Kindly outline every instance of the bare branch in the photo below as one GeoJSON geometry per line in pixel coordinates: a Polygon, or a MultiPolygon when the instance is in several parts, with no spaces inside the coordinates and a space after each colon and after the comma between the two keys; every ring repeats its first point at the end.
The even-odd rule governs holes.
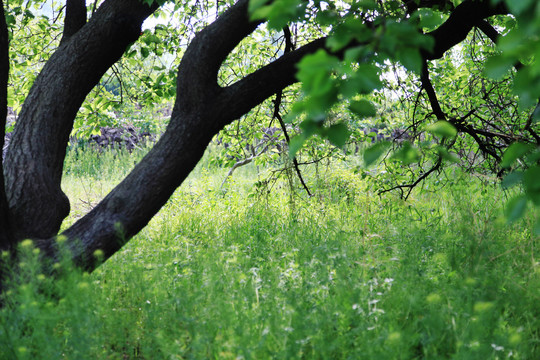
{"type": "MultiPolygon", "coordinates": [[[[290,138],[286,128],[286,126],[280,114],[280,109],[282,100],[283,92],[281,89],[276,95],[276,98],[274,102],[274,107],[273,118],[277,119],[284,134],[286,141],[289,146],[290,143],[290,138]]],[[[284,53],[288,53],[292,51],[294,47],[292,40],[292,36],[290,30],[288,26],[283,29],[285,40],[285,46],[284,53]]],[[[292,160],[297,175],[300,181],[308,196],[312,196],[312,195],[302,176],[296,156],[292,160]]]]}
{"type": "Polygon", "coordinates": [[[421,174],[413,183],[409,184],[398,185],[391,188],[382,190],[378,192],[379,195],[388,192],[395,190],[401,190],[401,199],[407,200],[410,195],[415,187],[432,173],[440,168],[442,163],[442,158],[439,156],[437,160],[433,166],[428,170],[421,174]],[[407,189],[407,193],[404,195],[404,189],[407,189]]]}
{"type": "Polygon", "coordinates": [[[445,120],[447,116],[443,111],[437,98],[437,96],[434,88],[429,77],[428,63],[424,60],[421,76],[422,87],[426,92],[433,111],[438,120],[445,120]]]}

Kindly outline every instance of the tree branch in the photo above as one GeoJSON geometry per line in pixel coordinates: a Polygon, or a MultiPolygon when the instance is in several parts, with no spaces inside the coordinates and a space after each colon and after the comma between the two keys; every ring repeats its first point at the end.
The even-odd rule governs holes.
{"type": "Polygon", "coordinates": [[[429,77],[428,63],[425,60],[422,69],[421,77],[422,87],[426,92],[428,96],[428,99],[432,108],[433,113],[434,113],[438,120],[445,120],[447,116],[443,111],[437,98],[437,96],[434,88],[429,77]]]}
{"type": "MultiPolygon", "coordinates": [[[[274,107],[273,118],[279,119],[278,121],[285,137],[287,145],[291,144],[290,143],[290,138],[286,128],[286,126],[280,114],[280,108],[282,100],[283,93],[282,89],[276,93],[276,98],[274,102],[274,107]]],[[[292,40],[292,35],[288,26],[286,26],[283,30],[284,33],[285,45],[284,53],[288,53],[292,51],[294,47],[292,40]]],[[[302,176],[296,156],[294,156],[292,160],[297,175],[301,183],[307,194],[311,197],[312,195],[302,176]]]]}
{"type": "Polygon", "coordinates": [[[67,0],[66,5],[63,35],[60,44],[62,44],[66,41],[73,35],[77,32],[85,25],[86,21],[87,13],[86,4],[86,0],[67,0]]]}
{"type": "Polygon", "coordinates": [[[232,108],[234,111],[233,118],[237,119],[252,108],[279,91],[297,82],[296,74],[297,70],[296,65],[305,55],[313,53],[319,49],[325,48],[326,38],[320,38],[295,50],[285,54],[276,60],[252,73],[235,83],[223,89],[219,101],[220,105],[224,108],[232,108]]]}
{"type": "MultiPolygon", "coordinates": [[[[73,253],[74,262],[91,271],[96,265],[92,257],[94,250],[103,250],[105,260],[116,252],[134,235],[140,231],[164,204],[197,164],[213,136],[227,124],[238,118],[281,89],[295,82],[296,64],[306,55],[325,45],[325,39],[321,39],[283,56],[271,64],[226,88],[217,87],[217,69],[230,50],[257,27],[257,23],[249,21],[247,13],[247,0],[240,0],[205,30],[199,33],[188,47],[179,66],[177,81],[177,97],[168,127],[158,142],[128,176],[85,216],[64,232],[73,253]]],[[[47,254],[54,257],[56,252],[54,242],[48,240],[38,241],[38,246],[47,254]]]]}
{"type": "Polygon", "coordinates": [[[221,91],[218,85],[217,78],[218,72],[223,62],[229,54],[241,41],[255,30],[262,21],[250,21],[248,13],[249,0],[240,0],[215,21],[196,35],[183,56],[178,73],[177,94],[182,95],[177,99],[181,101],[178,105],[187,110],[196,103],[206,101],[209,96],[216,96],[221,91]],[[223,29],[228,29],[224,33],[223,29]]]}
{"type": "Polygon", "coordinates": [[[442,110],[439,103],[434,89],[429,78],[429,74],[426,61],[423,67],[421,78],[423,90],[425,89],[433,111],[438,120],[448,120],[458,131],[467,133],[474,139],[483,153],[491,156],[498,161],[500,161],[500,157],[492,150],[488,146],[479,136],[479,133],[487,133],[482,130],[475,130],[472,126],[465,123],[465,120],[470,114],[460,119],[452,118],[448,118],[446,114],[442,110]]]}
{"type": "Polygon", "coordinates": [[[413,183],[409,184],[398,185],[388,189],[384,189],[378,192],[379,195],[388,192],[395,190],[401,190],[401,199],[407,200],[410,195],[415,187],[422,181],[427,178],[430,174],[439,169],[442,163],[442,157],[439,156],[437,160],[433,166],[429,170],[425,172],[416,179],[413,183]],[[408,189],[405,196],[403,189],[408,189]]]}
{"type": "MultiPolygon", "coordinates": [[[[104,260],[116,252],[133,236],[142,229],[164,204],[197,164],[213,136],[226,125],[239,118],[269,97],[297,81],[296,76],[298,62],[306,55],[325,47],[326,38],[321,38],[288,53],[230,86],[220,88],[217,83],[217,74],[224,59],[239,42],[254,31],[258,24],[249,20],[247,10],[248,0],[240,0],[209,26],[197,35],[187,49],[178,69],[177,88],[177,97],[168,127],[158,142],[128,176],[91,211],[62,234],[68,238],[68,243],[72,250],[75,263],[91,271],[96,265],[91,256],[95,250],[103,250],[104,260]]],[[[449,40],[436,32],[434,38],[443,43],[436,45],[437,52],[455,45],[454,38],[449,40]]],[[[46,254],[55,254],[54,243],[48,239],[38,243],[46,254]]],[[[472,4],[468,10],[475,9],[476,2],[466,0],[466,4],[472,4]]],[[[66,48],[77,42],[68,41],[66,48]]],[[[85,33],[82,28],[75,36],[85,33]]],[[[446,25],[452,32],[454,25],[446,25]]]]}
{"type": "Polygon", "coordinates": [[[464,40],[473,27],[477,26],[481,20],[495,15],[508,14],[508,10],[502,1],[495,6],[491,5],[491,0],[465,0],[453,10],[448,19],[440,26],[435,30],[426,34],[433,37],[435,41],[433,52],[423,51],[423,55],[425,59],[430,60],[441,58],[447,50],[464,40]]]}
{"type": "MultiPolygon", "coordinates": [[[[477,27],[494,43],[497,43],[498,39],[499,39],[500,35],[496,29],[490,24],[487,21],[483,20],[478,23],[477,27]]],[[[527,121],[524,129],[528,131],[538,144],[540,144],[540,135],[533,130],[531,126],[532,120],[532,114],[527,121]]],[[[515,70],[519,70],[525,66],[518,60],[514,65],[515,70]]],[[[540,101],[533,112],[537,110],[540,103],[540,101]]]]}

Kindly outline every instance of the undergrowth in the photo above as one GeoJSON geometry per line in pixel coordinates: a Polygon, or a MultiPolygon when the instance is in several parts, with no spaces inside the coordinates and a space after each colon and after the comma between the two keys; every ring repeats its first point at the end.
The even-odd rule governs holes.
{"type": "MultiPolygon", "coordinates": [[[[504,195],[498,187],[456,174],[454,184],[432,191],[436,178],[405,202],[390,193],[378,195],[373,184],[352,173],[343,162],[331,164],[315,176],[308,171],[313,198],[292,194],[287,181],[281,180],[261,188],[263,168],[247,167],[238,170],[225,189],[219,187],[228,169],[210,168],[205,159],[156,217],[125,248],[90,275],[74,269],[67,260],[55,265],[57,281],[43,274],[31,241],[21,243],[22,260],[14,266],[10,289],[4,296],[6,305],[0,310],[0,359],[362,359],[540,359],[540,271],[538,239],[531,235],[532,221],[529,217],[509,227],[501,218],[504,195]]],[[[105,158],[70,153],[83,159],[68,158],[64,185],[76,210],[68,224],[90,209],[134,163],[133,155],[119,154],[105,158]]]]}

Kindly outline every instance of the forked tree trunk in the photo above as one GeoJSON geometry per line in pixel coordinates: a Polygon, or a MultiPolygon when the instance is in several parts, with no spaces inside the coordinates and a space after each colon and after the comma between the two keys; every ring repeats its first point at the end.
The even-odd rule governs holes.
{"type": "MultiPolygon", "coordinates": [[[[81,266],[90,270],[95,266],[92,254],[98,249],[103,251],[105,259],[114,254],[133,236],[141,230],[165,203],[198,163],[210,141],[221,129],[281,89],[295,82],[296,64],[307,54],[315,51],[325,45],[325,39],[318,40],[303,47],[262,68],[251,75],[228,87],[222,88],[217,85],[217,74],[222,62],[240,41],[254,31],[258,24],[249,20],[247,13],[248,0],[241,0],[214,23],[197,35],[186,51],[179,67],[177,85],[177,97],[168,127],[158,142],[132,172],[88,214],[63,233],[67,238],[73,252],[75,261],[81,266]]],[[[46,240],[39,246],[49,253],[55,251],[46,240]]]]}
{"type": "MultiPolygon", "coordinates": [[[[96,250],[102,250],[106,259],[115,253],[133,236],[142,229],[164,204],[197,164],[213,136],[226,125],[239,118],[269,97],[295,82],[296,64],[306,55],[326,46],[326,38],[321,38],[286,54],[228,87],[218,87],[217,77],[221,64],[238,43],[256,29],[258,22],[249,21],[248,12],[248,0],[240,0],[213,23],[198,34],[186,50],[178,70],[177,96],[170,122],[165,133],[154,147],[126,178],[91,211],[63,233],[78,265],[91,271],[95,266],[93,254],[96,250]]],[[[10,244],[27,237],[34,239],[47,256],[55,257],[57,253],[55,238],[62,221],[69,213],[69,203],[60,186],[66,147],[76,114],[86,96],[112,64],[120,58],[127,48],[139,36],[142,23],[158,6],[147,6],[140,0],[106,0],[91,19],[82,27],[80,12],[74,11],[74,19],[60,46],[50,59],[36,80],[21,111],[4,166],[8,211],[0,188],[0,221],[5,221],[0,230],[0,249],[8,248],[10,244]]],[[[455,9],[458,17],[451,15],[443,32],[433,32],[436,51],[424,54],[426,58],[436,58],[455,44],[458,38],[447,33],[459,33],[462,41],[477,20],[502,11],[491,7],[490,0],[477,1],[467,0],[455,9]],[[477,19],[468,15],[460,22],[458,9],[476,9],[477,19]]],[[[5,61],[5,23],[0,22],[0,63],[2,70],[0,81],[4,81],[5,61]]],[[[79,0],[67,0],[77,11],[83,2],[79,0]]],[[[5,104],[0,102],[0,111],[5,111],[5,104]]]]}
{"type": "Polygon", "coordinates": [[[88,23],[62,43],[46,64],[35,81],[21,110],[6,157],[4,167],[6,190],[10,211],[10,219],[15,238],[49,238],[56,235],[64,218],[69,214],[69,201],[60,188],[64,160],[67,145],[75,117],[86,96],[110,67],[122,56],[128,46],[139,37],[142,23],[158,6],[151,7],[138,0],[106,0],[88,23]]]}

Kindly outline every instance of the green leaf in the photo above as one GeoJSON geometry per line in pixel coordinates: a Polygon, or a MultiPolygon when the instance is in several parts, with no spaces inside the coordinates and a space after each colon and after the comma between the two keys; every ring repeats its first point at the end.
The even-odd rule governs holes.
{"type": "Polygon", "coordinates": [[[522,67],[516,74],[514,80],[514,84],[513,90],[515,94],[519,97],[519,110],[525,110],[528,108],[537,104],[538,100],[540,96],[540,76],[534,71],[533,67],[522,67]]]}
{"type": "Polygon", "coordinates": [[[377,161],[387,150],[390,146],[390,142],[386,141],[381,141],[383,142],[379,142],[368,148],[364,151],[364,162],[366,167],[368,167],[377,161]]]}
{"type": "Polygon", "coordinates": [[[379,68],[371,64],[362,64],[355,72],[349,75],[341,87],[340,90],[345,97],[350,98],[358,94],[368,94],[383,87],[379,77],[379,68]]]}
{"type": "Polygon", "coordinates": [[[495,80],[499,80],[503,78],[509,71],[514,65],[515,59],[508,57],[503,56],[499,55],[488,58],[485,64],[485,74],[489,77],[495,80]]]}
{"type": "Polygon", "coordinates": [[[265,19],[268,20],[268,27],[272,29],[280,30],[288,24],[291,21],[297,20],[301,18],[305,12],[307,3],[302,0],[276,0],[271,2],[256,0],[251,0],[248,9],[250,13],[250,20],[261,20],[265,19]]]}
{"type": "Polygon", "coordinates": [[[250,0],[249,3],[248,8],[248,12],[251,14],[258,9],[262,7],[269,2],[267,1],[269,0],[250,0]]]}
{"type": "Polygon", "coordinates": [[[540,106],[536,106],[536,107],[532,115],[532,123],[536,123],[540,122],[540,106]]]}
{"type": "Polygon", "coordinates": [[[501,167],[506,168],[510,167],[518,158],[520,158],[536,147],[531,144],[522,143],[518,142],[514,142],[507,148],[502,157],[501,163],[501,167]]]}
{"type": "Polygon", "coordinates": [[[519,171],[513,171],[506,175],[503,179],[501,184],[503,188],[504,189],[508,189],[522,182],[523,176],[523,172],[519,171]]]}
{"type": "Polygon", "coordinates": [[[140,52],[141,50],[141,55],[143,58],[147,58],[149,55],[149,49],[146,47],[141,47],[140,52]]]}
{"type": "Polygon", "coordinates": [[[373,54],[372,50],[365,46],[356,46],[358,47],[353,47],[348,49],[345,51],[344,60],[346,62],[361,63],[365,62],[368,58],[372,56],[373,54]]]}
{"type": "Polygon", "coordinates": [[[429,30],[435,29],[445,21],[442,13],[426,8],[424,9],[419,9],[418,12],[420,19],[419,26],[422,28],[426,28],[429,30]]]}
{"type": "Polygon", "coordinates": [[[526,210],[527,204],[527,198],[523,195],[518,195],[513,198],[508,202],[505,210],[505,214],[507,219],[509,223],[513,222],[521,218],[526,210]]]}
{"type": "Polygon", "coordinates": [[[361,99],[361,100],[351,102],[349,107],[351,111],[357,115],[358,115],[359,119],[361,119],[369,117],[374,117],[376,114],[376,110],[374,105],[369,101],[365,99],[361,99]]]}
{"type": "Polygon", "coordinates": [[[339,148],[343,147],[350,136],[350,132],[347,127],[344,123],[339,123],[330,126],[326,131],[326,136],[330,142],[334,145],[339,148]]]}
{"type": "Polygon", "coordinates": [[[540,217],[536,222],[533,229],[533,234],[537,236],[540,236],[540,217]]]}
{"type": "Polygon", "coordinates": [[[373,0],[357,0],[355,6],[358,8],[365,10],[375,10],[378,8],[377,3],[373,0]]]}
{"type": "Polygon", "coordinates": [[[324,123],[324,117],[320,120],[316,120],[311,118],[309,118],[305,120],[299,125],[303,135],[307,138],[315,134],[321,134],[323,129],[322,126],[323,121],[324,123]]]}
{"type": "Polygon", "coordinates": [[[420,74],[422,70],[423,60],[419,50],[416,48],[409,47],[405,47],[398,50],[397,54],[397,58],[408,70],[413,72],[417,74],[420,74]]]}
{"type": "Polygon", "coordinates": [[[401,148],[393,154],[392,158],[402,162],[405,165],[407,165],[418,162],[420,159],[420,152],[417,148],[413,146],[408,142],[404,142],[401,148]]]}
{"type": "Polygon", "coordinates": [[[506,4],[510,10],[514,15],[519,15],[526,10],[536,2],[538,0],[506,0],[506,4]]]}
{"type": "Polygon", "coordinates": [[[337,57],[329,55],[325,50],[319,49],[316,53],[305,56],[298,65],[299,70],[296,75],[297,79],[302,82],[302,87],[307,94],[321,94],[327,92],[328,90],[333,84],[331,77],[333,70],[341,64],[337,57]]]}
{"type": "Polygon", "coordinates": [[[15,16],[11,15],[6,15],[5,17],[7,26],[10,27],[16,24],[16,20],[15,16]]]}
{"type": "Polygon", "coordinates": [[[289,144],[289,156],[290,158],[294,158],[297,152],[301,149],[303,145],[306,140],[306,136],[303,134],[302,134],[292,137],[289,144]]]}
{"type": "Polygon", "coordinates": [[[327,42],[327,46],[329,46],[332,51],[337,51],[349,44],[352,39],[356,39],[357,41],[361,43],[369,41],[373,36],[373,31],[366,26],[362,20],[355,18],[347,18],[345,22],[336,27],[331,37],[328,38],[327,42]]]}
{"type": "Polygon", "coordinates": [[[457,135],[457,131],[455,127],[447,121],[443,120],[441,120],[427,127],[427,131],[441,138],[452,138],[456,136],[457,135]]]}
{"type": "Polygon", "coordinates": [[[352,35],[348,29],[343,26],[339,26],[334,32],[331,37],[327,39],[326,43],[330,50],[335,52],[341,49],[347,45],[352,39],[352,35]]]}
{"type": "Polygon", "coordinates": [[[455,163],[459,163],[459,159],[457,155],[453,153],[450,153],[446,147],[442,146],[437,146],[436,149],[439,155],[442,159],[455,163]]]}
{"type": "Polygon", "coordinates": [[[523,178],[523,182],[525,189],[527,197],[533,201],[536,206],[540,206],[540,166],[532,166],[524,172],[523,178]]]}

